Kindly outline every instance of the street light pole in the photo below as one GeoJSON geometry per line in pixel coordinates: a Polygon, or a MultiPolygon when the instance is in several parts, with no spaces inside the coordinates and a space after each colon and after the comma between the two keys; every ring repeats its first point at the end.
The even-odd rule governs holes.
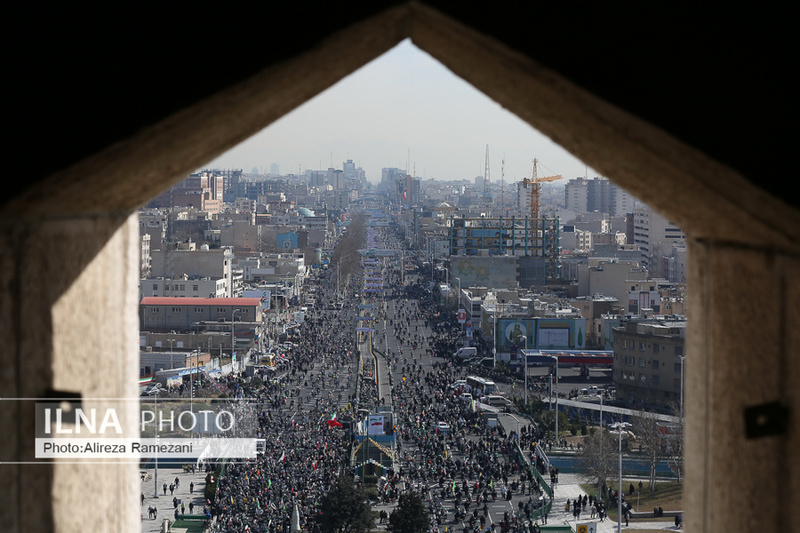
{"type": "Polygon", "coordinates": [[[446,273],[446,277],[445,284],[447,287],[449,292],[450,289],[449,282],[449,267],[443,265],[446,273]]]}
{"type": "Polygon", "coordinates": [[[193,358],[196,352],[193,350],[190,355],[190,408],[190,412],[193,413],[193,372],[194,374],[193,358]]]}
{"type": "MultiPolygon", "coordinates": [[[[235,314],[241,312],[241,309],[232,309],[231,332],[231,352],[232,358],[235,351],[235,314]]],[[[233,360],[231,362],[233,366],[233,360]]]]}
{"type": "Polygon", "coordinates": [[[553,358],[554,364],[555,383],[556,384],[552,385],[553,381],[553,376],[551,373],[551,390],[554,394],[555,400],[555,433],[556,447],[559,443],[558,436],[558,421],[559,417],[558,408],[558,355],[550,355],[551,358],[553,358]]]}
{"type": "Polygon", "coordinates": [[[684,411],[684,377],[685,355],[679,356],[681,363],[680,400],[680,413],[681,423],[683,423],[684,411]]]}
{"type": "Polygon", "coordinates": [[[173,342],[176,340],[173,338],[167,339],[170,343],[170,369],[171,371],[174,367],[173,362],[173,342]]]}
{"type": "Polygon", "coordinates": [[[522,354],[523,363],[524,383],[524,398],[526,412],[528,405],[528,389],[527,376],[528,372],[527,353],[526,355],[527,347],[527,336],[522,336],[524,343],[524,348],[522,354]]]}
{"type": "MultiPolygon", "coordinates": [[[[457,307],[457,311],[461,309],[461,281],[460,277],[456,277],[458,278],[454,278],[458,281],[458,289],[456,307],[457,307]]],[[[464,327],[465,321],[462,325],[461,332],[463,334],[464,327]]]]}
{"type": "Polygon", "coordinates": [[[618,502],[618,532],[621,532],[622,510],[622,459],[621,436],[623,429],[631,426],[631,424],[624,422],[618,422],[613,425],[616,429],[618,433],[618,442],[619,464],[619,486],[617,498],[618,502]]]}
{"type": "MultiPolygon", "coordinates": [[[[154,498],[158,498],[158,452],[156,451],[154,458],[155,459],[154,468],[154,498]]],[[[158,447],[158,419],[157,400],[159,392],[157,389],[155,393],[154,409],[155,431],[155,443],[158,447]]]]}
{"type": "Polygon", "coordinates": [[[493,368],[496,368],[497,337],[497,333],[496,329],[497,323],[497,316],[496,318],[497,310],[497,301],[495,298],[495,302],[493,310],[493,368]]]}

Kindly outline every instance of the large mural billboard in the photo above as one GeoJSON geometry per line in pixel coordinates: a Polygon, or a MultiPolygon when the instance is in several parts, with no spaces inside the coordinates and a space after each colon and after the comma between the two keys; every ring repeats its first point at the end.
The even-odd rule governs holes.
{"type": "Polygon", "coordinates": [[[497,352],[512,352],[515,346],[517,350],[525,348],[525,338],[527,338],[527,349],[580,349],[585,347],[586,335],[586,323],[585,319],[532,318],[528,319],[501,318],[497,322],[497,352]]]}
{"type": "Polygon", "coordinates": [[[284,233],[278,233],[276,236],[276,245],[279,250],[290,251],[298,248],[298,237],[297,233],[291,232],[284,233]]]}
{"type": "Polygon", "coordinates": [[[480,286],[489,288],[508,287],[517,287],[517,257],[493,256],[489,257],[475,256],[453,256],[451,260],[451,284],[457,278],[461,280],[461,287],[480,286]]]}

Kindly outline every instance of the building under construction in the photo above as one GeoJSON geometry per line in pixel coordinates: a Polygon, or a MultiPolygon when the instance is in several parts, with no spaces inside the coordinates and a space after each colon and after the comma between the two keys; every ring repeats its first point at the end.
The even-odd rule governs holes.
{"type": "Polygon", "coordinates": [[[491,256],[495,255],[520,257],[541,258],[547,280],[559,279],[561,275],[561,261],[559,239],[559,218],[542,218],[535,220],[526,216],[522,218],[484,217],[477,218],[451,217],[448,232],[450,256],[491,256]]]}

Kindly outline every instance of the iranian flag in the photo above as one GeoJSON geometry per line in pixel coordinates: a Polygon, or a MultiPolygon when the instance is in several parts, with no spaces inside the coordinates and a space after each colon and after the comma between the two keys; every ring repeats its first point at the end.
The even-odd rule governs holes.
{"type": "Polygon", "coordinates": [[[331,419],[327,421],[329,428],[336,427],[342,427],[342,425],[337,419],[337,413],[334,413],[331,419]]]}

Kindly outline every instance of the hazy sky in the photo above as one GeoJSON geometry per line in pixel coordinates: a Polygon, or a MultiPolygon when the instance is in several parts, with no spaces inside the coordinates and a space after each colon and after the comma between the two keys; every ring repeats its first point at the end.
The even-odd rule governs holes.
{"type": "Polygon", "coordinates": [[[407,168],[409,173],[424,179],[470,179],[484,175],[486,148],[488,144],[491,181],[500,182],[502,160],[504,180],[508,183],[531,176],[533,157],[539,160],[538,176],[562,174],[566,180],[587,174],[592,178],[598,174],[547,138],[456,76],[407,40],[207,165],[202,168],[241,168],[247,173],[254,167],[268,173],[271,164],[277,163],[281,174],[302,173],[307,169],[342,168],[342,163],[348,159],[364,169],[369,182],[379,182],[383,167],[407,168]]]}

